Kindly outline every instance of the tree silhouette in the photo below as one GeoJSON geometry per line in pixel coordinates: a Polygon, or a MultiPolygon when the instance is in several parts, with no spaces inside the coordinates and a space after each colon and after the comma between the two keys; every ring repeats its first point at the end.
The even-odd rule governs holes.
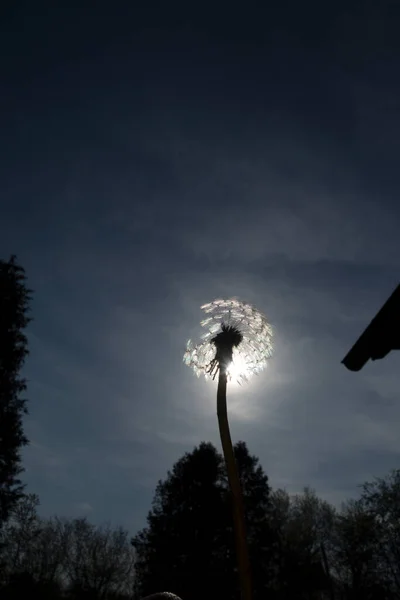
{"type": "Polygon", "coordinates": [[[370,537],[375,542],[374,556],[384,573],[387,588],[399,597],[400,593],[400,470],[392,470],[385,478],[378,478],[371,482],[364,483],[362,487],[361,504],[364,513],[371,523],[370,529],[370,537]],[[375,530],[374,538],[371,534],[375,530]]]}
{"type": "Polygon", "coordinates": [[[25,495],[12,512],[12,516],[2,528],[3,548],[0,554],[0,598],[17,597],[59,598],[58,596],[72,600],[88,599],[97,600],[124,600],[131,597],[133,587],[134,565],[134,553],[128,532],[120,527],[112,528],[108,525],[96,526],[83,519],[68,519],[57,517],[41,519],[37,513],[39,502],[36,495],[25,495]]]}
{"type": "Polygon", "coordinates": [[[137,553],[135,586],[137,598],[164,590],[170,590],[183,598],[192,596],[193,581],[195,581],[195,597],[201,597],[203,590],[203,584],[210,585],[212,578],[209,565],[216,562],[219,545],[219,540],[224,522],[221,488],[221,480],[223,476],[222,459],[211,444],[203,443],[190,453],[185,454],[173,467],[172,471],[168,472],[166,480],[158,483],[153,501],[152,508],[147,518],[148,526],[137,534],[132,541],[137,553]],[[205,579],[201,576],[204,571],[205,579]]]}
{"type": "Polygon", "coordinates": [[[26,411],[26,400],[20,396],[26,389],[25,380],[20,377],[20,372],[28,352],[26,337],[23,332],[30,320],[27,315],[29,308],[30,296],[31,292],[26,287],[24,269],[16,263],[16,259],[13,255],[7,262],[0,259],[0,527],[9,516],[12,509],[21,496],[23,488],[18,477],[22,471],[20,450],[28,442],[23,431],[22,417],[26,411]]]}
{"type": "Polygon", "coordinates": [[[387,598],[382,592],[377,596],[371,593],[382,581],[382,575],[378,553],[379,543],[379,536],[373,516],[368,513],[360,500],[346,502],[337,518],[334,539],[335,549],[334,572],[347,598],[387,598]]]}
{"type": "MultiPolygon", "coordinates": [[[[186,453],[175,465],[165,480],[158,483],[151,510],[147,519],[148,525],[133,538],[132,543],[136,550],[136,597],[138,598],[164,590],[171,591],[184,599],[217,598],[236,599],[240,593],[235,555],[235,545],[229,488],[224,460],[212,444],[203,442],[190,453],[186,453]]],[[[246,512],[250,554],[254,556],[257,566],[254,573],[254,597],[262,598],[271,586],[275,545],[269,518],[269,498],[270,490],[267,478],[255,457],[250,456],[245,443],[241,442],[235,445],[235,456],[243,490],[246,512]]]]}
{"type": "Polygon", "coordinates": [[[334,509],[327,503],[318,498],[313,490],[305,488],[302,493],[291,496],[281,489],[273,493],[273,506],[274,522],[279,534],[279,554],[280,558],[279,583],[282,595],[285,599],[302,600],[317,597],[324,593],[327,599],[332,598],[331,571],[331,539],[336,516],[334,509]]]}

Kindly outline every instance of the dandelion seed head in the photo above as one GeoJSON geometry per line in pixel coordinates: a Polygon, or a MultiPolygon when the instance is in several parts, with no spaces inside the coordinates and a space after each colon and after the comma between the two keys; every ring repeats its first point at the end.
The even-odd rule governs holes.
{"type": "Polygon", "coordinates": [[[193,369],[197,376],[203,375],[207,378],[215,376],[216,370],[220,367],[220,354],[217,349],[227,341],[230,346],[229,359],[226,368],[229,379],[242,383],[248,381],[253,374],[257,374],[263,370],[272,354],[272,343],[273,333],[272,328],[263,314],[250,304],[243,303],[236,299],[218,299],[200,307],[207,316],[199,323],[204,330],[197,345],[189,339],[183,358],[184,362],[193,369]]]}

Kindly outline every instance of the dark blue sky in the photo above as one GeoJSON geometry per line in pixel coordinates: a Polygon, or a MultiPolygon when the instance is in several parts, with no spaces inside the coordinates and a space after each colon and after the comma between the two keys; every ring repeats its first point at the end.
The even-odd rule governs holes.
{"type": "Polygon", "coordinates": [[[356,493],[359,482],[400,466],[398,355],[368,366],[359,374],[348,373],[339,362],[399,281],[400,40],[398,2],[374,2],[281,2],[266,8],[220,3],[90,3],[18,2],[1,9],[0,170],[0,255],[17,254],[35,291],[30,339],[31,354],[27,367],[30,415],[25,424],[31,443],[24,454],[28,490],[40,494],[43,514],[88,515],[96,522],[107,520],[135,529],[143,525],[156,483],[181,455],[203,439],[219,444],[213,385],[197,379],[181,362],[185,344],[200,318],[200,305],[218,296],[235,296],[254,303],[275,326],[276,353],[266,372],[247,386],[232,392],[230,406],[233,437],[246,440],[251,451],[259,456],[272,484],[296,492],[309,483],[322,496],[336,503],[356,493]]]}

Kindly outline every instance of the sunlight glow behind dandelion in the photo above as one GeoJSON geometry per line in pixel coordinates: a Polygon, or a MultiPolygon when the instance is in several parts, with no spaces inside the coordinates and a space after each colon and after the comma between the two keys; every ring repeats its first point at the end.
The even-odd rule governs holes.
{"type": "Polygon", "coordinates": [[[272,340],[273,334],[271,326],[262,313],[252,306],[235,299],[221,300],[219,299],[200,307],[208,316],[200,324],[206,331],[201,337],[200,343],[194,345],[190,339],[187,343],[187,347],[183,359],[188,366],[192,367],[197,376],[205,375],[206,379],[210,378],[210,367],[216,355],[216,347],[213,341],[216,335],[222,331],[223,327],[231,327],[240,332],[242,339],[238,346],[233,348],[232,359],[226,370],[230,381],[236,381],[240,384],[249,380],[252,375],[260,372],[266,367],[267,361],[272,355],[272,340]]]}

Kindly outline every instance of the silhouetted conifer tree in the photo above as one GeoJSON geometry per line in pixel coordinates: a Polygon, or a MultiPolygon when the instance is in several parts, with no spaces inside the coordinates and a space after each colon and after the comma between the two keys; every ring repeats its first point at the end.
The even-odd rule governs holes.
{"type": "Polygon", "coordinates": [[[27,315],[29,309],[30,293],[25,284],[25,276],[24,269],[18,265],[14,256],[8,261],[0,260],[0,527],[8,517],[10,512],[22,493],[23,487],[18,477],[22,470],[20,454],[21,449],[27,442],[23,429],[23,416],[26,411],[26,400],[21,396],[26,388],[25,380],[19,375],[28,352],[26,337],[23,332],[30,320],[27,315]]]}
{"type": "MultiPolygon", "coordinates": [[[[237,599],[240,592],[238,583],[231,507],[224,460],[212,444],[203,442],[190,453],[185,454],[174,466],[165,481],[159,482],[147,521],[147,527],[138,533],[132,541],[137,553],[136,572],[136,594],[137,598],[159,591],[168,590],[184,598],[198,599],[206,597],[212,598],[237,599]]],[[[262,598],[273,585],[275,552],[275,544],[269,517],[269,499],[270,489],[266,475],[258,464],[258,459],[249,455],[246,444],[239,442],[235,447],[235,454],[244,494],[250,553],[254,563],[254,598],[262,598]]]]}

